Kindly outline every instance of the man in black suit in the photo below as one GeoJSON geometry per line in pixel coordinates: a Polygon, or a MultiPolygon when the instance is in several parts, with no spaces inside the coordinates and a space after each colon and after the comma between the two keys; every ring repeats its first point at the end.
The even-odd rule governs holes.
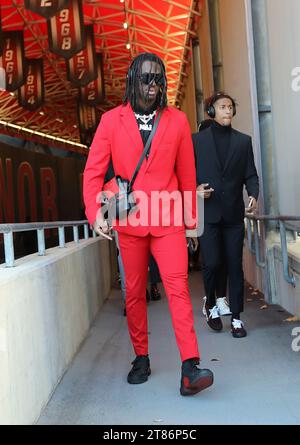
{"type": "Polygon", "coordinates": [[[233,337],[240,338],[247,335],[244,325],[240,318],[240,314],[243,310],[244,288],[244,280],[242,264],[242,260],[244,233],[244,221],[245,207],[243,197],[243,188],[245,184],[249,198],[248,211],[255,211],[259,190],[258,177],[254,161],[251,137],[237,131],[231,127],[232,120],[236,112],[236,103],[228,94],[221,92],[215,94],[206,101],[206,112],[213,120],[212,124],[208,129],[193,135],[195,154],[198,189],[205,199],[204,212],[204,232],[200,239],[201,252],[203,261],[203,274],[206,297],[204,307],[208,325],[213,329],[219,332],[222,328],[222,323],[215,298],[218,271],[222,262],[222,257],[226,259],[228,269],[229,287],[229,303],[232,314],[231,329],[233,337]]]}

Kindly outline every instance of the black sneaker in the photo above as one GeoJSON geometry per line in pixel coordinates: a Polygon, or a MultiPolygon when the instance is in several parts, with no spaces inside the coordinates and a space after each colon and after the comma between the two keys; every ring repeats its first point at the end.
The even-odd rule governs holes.
{"type": "Polygon", "coordinates": [[[132,368],[128,375],[127,379],[128,383],[133,384],[140,384],[146,382],[148,379],[148,377],[151,373],[149,357],[142,355],[138,355],[132,363],[133,367],[132,368]]]}
{"type": "Polygon", "coordinates": [[[152,285],[151,287],[150,296],[151,294],[151,299],[152,301],[156,301],[161,300],[161,295],[157,287],[158,286],[152,285]]]}
{"type": "Polygon", "coordinates": [[[221,331],[223,327],[222,321],[219,315],[219,313],[218,309],[216,305],[211,309],[209,307],[207,303],[206,302],[206,297],[204,297],[203,314],[205,315],[208,326],[215,331],[221,331]]]}
{"type": "Polygon", "coordinates": [[[182,364],[182,369],[180,393],[184,397],[185,396],[193,395],[207,388],[213,384],[214,379],[212,371],[208,369],[199,369],[199,361],[196,359],[185,360],[182,364]]]}

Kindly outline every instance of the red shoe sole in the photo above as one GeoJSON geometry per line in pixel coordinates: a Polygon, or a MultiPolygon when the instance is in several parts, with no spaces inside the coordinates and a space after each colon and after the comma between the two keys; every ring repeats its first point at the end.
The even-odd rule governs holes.
{"type": "Polygon", "coordinates": [[[213,377],[205,377],[201,378],[196,382],[189,386],[184,386],[182,385],[180,389],[180,394],[184,396],[190,396],[196,394],[212,385],[214,380],[213,377]]]}

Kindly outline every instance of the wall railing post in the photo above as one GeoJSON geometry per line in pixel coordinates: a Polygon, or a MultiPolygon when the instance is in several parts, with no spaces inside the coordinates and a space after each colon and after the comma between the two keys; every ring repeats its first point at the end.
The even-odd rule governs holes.
{"type": "Polygon", "coordinates": [[[89,229],[88,224],[84,224],[84,239],[89,239],[89,229]]]}
{"type": "Polygon", "coordinates": [[[260,240],[258,230],[258,220],[254,220],[253,222],[254,226],[254,233],[255,245],[255,249],[256,263],[259,267],[264,268],[265,266],[265,262],[261,260],[260,255],[260,240]]]}
{"type": "Polygon", "coordinates": [[[79,243],[79,237],[78,226],[76,225],[77,226],[73,226],[73,239],[75,243],[79,243]]]}
{"type": "Polygon", "coordinates": [[[65,230],[63,226],[58,228],[59,238],[59,246],[60,248],[64,248],[65,246],[65,230]]]}
{"type": "Polygon", "coordinates": [[[45,232],[43,228],[39,228],[41,229],[37,229],[38,250],[38,254],[39,256],[43,256],[46,254],[45,241],[45,232]]]}
{"type": "Polygon", "coordinates": [[[282,254],[283,270],[284,277],[286,281],[290,284],[295,287],[296,285],[296,281],[294,276],[289,273],[288,253],[287,248],[286,231],[286,229],[285,225],[283,221],[279,221],[280,229],[281,249],[282,254]]]}
{"type": "Polygon", "coordinates": [[[14,265],[14,251],[13,236],[13,232],[11,231],[7,232],[9,233],[4,233],[4,245],[5,257],[5,261],[6,267],[13,267],[14,265]]]}

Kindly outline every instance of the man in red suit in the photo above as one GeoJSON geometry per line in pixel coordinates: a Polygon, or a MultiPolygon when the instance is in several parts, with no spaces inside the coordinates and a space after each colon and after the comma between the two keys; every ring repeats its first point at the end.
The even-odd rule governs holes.
{"type": "Polygon", "coordinates": [[[91,147],[84,174],[84,197],[87,218],[95,231],[100,235],[109,231],[108,221],[103,218],[97,196],[103,188],[104,178],[110,162],[112,162],[115,174],[124,179],[130,180],[138,163],[157,116],[161,112],[161,117],[149,151],[141,166],[133,186],[133,193],[143,195],[144,199],[138,202],[139,212],[144,214],[143,218],[137,219],[137,212],[130,214],[127,221],[113,221],[114,229],[118,231],[120,249],[125,270],[126,288],[126,307],[128,327],[136,357],[127,379],[130,384],[146,383],[151,372],[148,351],[147,309],[145,295],[150,251],[157,262],[168,299],[174,331],[182,362],[182,369],[180,393],[184,395],[193,395],[213,384],[213,374],[209,369],[199,369],[199,351],[194,326],[193,312],[188,288],[187,251],[184,217],[185,212],[181,209],[178,223],[178,202],[186,195],[191,196],[192,217],[196,215],[196,182],[194,157],[190,129],[185,114],[174,108],[167,106],[167,82],[164,64],[157,55],[145,52],[134,59],[129,68],[126,81],[126,89],[123,104],[103,114],[91,147]],[[165,196],[156,208],[154,204],[158,192],[165,196]],[[171,195],[172,199],[168,203],[165,197],[171,195]]]}

